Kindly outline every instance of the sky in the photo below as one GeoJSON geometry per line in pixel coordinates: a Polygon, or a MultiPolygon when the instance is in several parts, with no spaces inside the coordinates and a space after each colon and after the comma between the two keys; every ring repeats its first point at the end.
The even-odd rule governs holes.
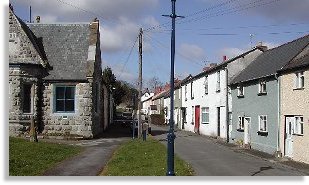
{"type": "MultiPolygon", "coordinates": [[[[221,63],[224,55],[230,58],[248,50],[261,42],[271,48],[275,47],[303,36],[309,34],[309,0],[181,0],[176,0],[176,14],[186,18],[178,18],[176,22],[176,42],[175,77],[182,79],[190,74],[195,75],[201,72],[203,68],[211,63],[221,63]]],[[[161,82],[168,82],[170,78],[170,53],[171,19],[162,15],[171,13],[171,0],[166,0],[10,0],[17,15],[25,21],[29,21],[29,6],[32,6],[32,21],[39,14],[42,23],[67,22],[89,22],[96,17],[100,20],[101,46],[103,63],[102,67],[111,67],[118,80],[123,80],[135,84],[138,78],[138,47],[137,38],[140,28],[144,28],[143,41],[143,71],[144,85],[150,78],[158,77],[161,82]]]]}

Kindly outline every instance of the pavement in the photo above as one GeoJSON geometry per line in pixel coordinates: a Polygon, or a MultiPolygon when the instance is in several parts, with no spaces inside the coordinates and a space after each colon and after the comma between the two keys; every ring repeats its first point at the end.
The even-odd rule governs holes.
{"type": "MultiPolygon", "coordinates": [[[[175,132],[176,137],[175,142],[175,153],[182,159],[191,164],[197,176],[309,176],[309,165],[295,162],[290,160],[278,159],[271,155],[261,152],[253,150],[240,148],[237,146],[232,144],[228,144],[220,140],[219,140],[205,136],[198,135],[194,133],[180,130],[175,132]]],[[[156,126],[152,125],[152,135],[166,145],[166,135],[169,127],[156,126]]]]}
{"type": "Polygon", "coordinates": [[[96,139],[88,140],[81,140],[77,141],[69,140],[61,140],[41,139],[41,141],[48,142],[59,143],[71,145],[80,146],[84,148],[83,152],[78,155],[68,159],[60,163],[54,167],[46,171],[41,175],[46,176],[96,176],[102,171],[104,167],[112,156],[114,151],[116,150],[119,145],[131,138],[130,131],[128,128],[124,128],[119,124],[111,125],[107,132],[103,133],[101,137],[96,139]]]}

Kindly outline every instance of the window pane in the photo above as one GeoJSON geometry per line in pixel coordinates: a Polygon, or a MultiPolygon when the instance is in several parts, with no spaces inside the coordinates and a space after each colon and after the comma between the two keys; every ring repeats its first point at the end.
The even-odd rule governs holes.
{"type": "Polygon", "coordinates": [[[65,99],[74,99],[75,92],[75,88],[73,87],[66,87],[65,94],[65,99]]]}
{"type": "Polygon", "coordinates": [[[74,100],[65,100],[65,111],[71,111],[69,112],[74,111],[74,100]]]}
{"type": "Polygon", "coordinates": [[[56,87],[56,99],[64,99],[64,95],[65,87],[56,87]]]}
{"type": "Polygon", "coordinates": [[[65,111],[64,106],[64,100],[56,100],[56,111],[65,111]]]}
{"type": "Polygon", "coordinates": [[[32,85],[28,84],[26,84],[25,86],[24,84],[23,101],[23,112],[26,113],[31,113],[31,89],[32,85]]]}

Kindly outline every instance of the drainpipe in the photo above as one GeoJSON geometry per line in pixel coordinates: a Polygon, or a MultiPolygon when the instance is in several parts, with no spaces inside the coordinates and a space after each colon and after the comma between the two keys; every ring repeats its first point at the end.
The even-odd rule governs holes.
{"type": "Polygon", "coordinates": [[[279,157],[280,153],[280,133],[281,117],[281,106],[280,102],[281,98],[280,92],[281,86],[281,81],[279,76],[277,72],[275,75],[275,77],[278,82],[278,87],[277,91],[278,99],[278,123],[277,138],[277,148],[276,157],[279,157]]]}
{"type": "Polygon", "coordinates": [[[225,104],[226,108],[226,142],[229,143],[229,113],[228,98],[228,69],[229,68],[225,67],[226,83],[226,106],[225,104]]]}

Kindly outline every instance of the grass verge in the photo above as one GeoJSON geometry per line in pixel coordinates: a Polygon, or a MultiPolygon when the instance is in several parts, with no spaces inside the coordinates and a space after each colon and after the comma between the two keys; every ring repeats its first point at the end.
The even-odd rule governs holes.
{"type": "Polygon", "coordinates": [[[40,142],[36,143],[24,139],[9,137],[9,176],[33,176],[42,174],[46,170],[61,161],[77,154],[82,151],[81,147],[72,146],[60,144],[40,142]]]}
{"type": "MultiPolygon", "coordinates": [[[[100,175],[107,176],[166,176],[166,166],[167,150],[165,146],[160,142],[149,137],[147,141],[137,140],[132,140],[120,146],[115,152],[112,158],[108,163],[100,175]]],[[[182,160],[176,155],[175,158],[175,175],[180,176],[190,176],[194,174],[192,167],[189,164],[182,160]]]]}

